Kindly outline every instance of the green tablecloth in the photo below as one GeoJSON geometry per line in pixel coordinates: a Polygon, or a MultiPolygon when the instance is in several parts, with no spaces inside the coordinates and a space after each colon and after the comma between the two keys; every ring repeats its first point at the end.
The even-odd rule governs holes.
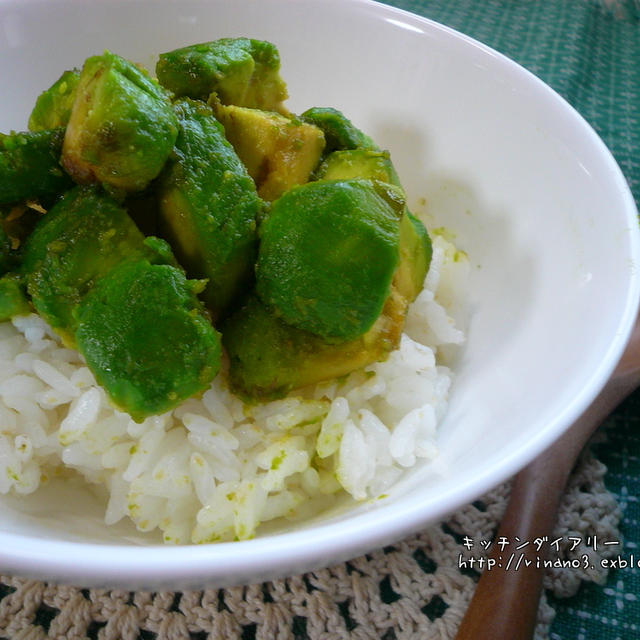
{"type": "MultiPolygon", "coordinates": [[[[572,104],[596,130],[615,156],[640,207],[640,3],[632,0],[464,0],[395,0],[387,3],[445,24],[498,50],[536,74],[572,104]]],[[[640,637],[640,567],[612,570],[605,585],[585,584],[576,597],[565,600],[551,600],[557,614],[551,632],[551,640],[629,640],[640,637]]],[[[606,486],[617,498],[623,512],[621,557],[640,556],[640,393],[636,393],[604,425],[607,441],[595,447],[596,454],[608,467],[606,486]]]]}

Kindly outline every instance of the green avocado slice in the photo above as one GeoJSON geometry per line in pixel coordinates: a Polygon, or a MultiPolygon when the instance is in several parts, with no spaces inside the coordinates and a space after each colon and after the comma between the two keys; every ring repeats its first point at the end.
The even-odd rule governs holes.
{"type": "Polygon", "coordinates": [[[183,98],[174,104],[180,125],[180,131],[174,151],[158,181],[159,227],[162,234],[170,243],[179,261],[190,277],[208,279],[203,298],[215,317],[223,317],[251,285],[257,246],[257,221],[263,206],[253,181],[231,145],[225,138],[223,126],[214,118],[211,108],[204,103],[183,98]]]}
{"type": "Polygon", "coordinates": [[[259,255],[256,267],[256,290],[262,301],[287,323],[325,338],[346,341],[366,333],[380,314],[385,301],[390,292],[391,281],[399,258],[399,222],[404,206],[404,198],[400,189],[389,184],[363,179],[312,182],[293,188],[275,201],[268,216],[261,226],[259,255]]]}
{"type": "Polygon", "coordinates": [[[75,98],[76,88],[81,74],[78,68],[64,72],[55,83],[38,97],[29,118],[28,127],[30,131],[36,131],[61,127],[66,127],[69,119],[75,98]]]}
{"type": "Polygon", "coordinates": [[[187,398],[206,389],[220,368],[220,337],[208,320],[196,295],[203,283],[197,281],[188,281],[181,270],[170,265],[155,265],[146,260],[134,261],[121,262],[102,277],[82,300],[75,311],[77,345],[97,379],[115,405],[126,411],[137,421],[170,410],[187,398]]]}
{"type": "Polygon", "coordinates": [[[369,331],[355,339],[335,344],[311,333],[290,326],[277,317],[254,295],[222,325],[223,344],[229,357],[229,372],[231,388],[237,393],[251,400],[279,399],[292,390],[326,380],[338,378],[374,362],[384,360],[399,343],[406,306],[403,297],[393,294],[388,297],[382,312],[369,331]]]}
{"type": "Polygon", "coordinates": [[[156,253],[146,245],[144,238],[124,209],[106,195],[91,187],[76,187],[65,195],[38,223],[24,245],[21,269],[25,276],[26,288],[38,313],[59,333],[67,344],[73,345],[76,324],[73,313],[75,307],[96,281],[122,260],[145,256],[152,257],[156,253]]]}
{"type": "Polygon", "coordinates": [[[176,98],[183,97],[205,100],[214,92],[221,103],[286,113],[282,103],[287,97],[286,85],[280,76],[280,58],[277,48],[269,42],[246,38],[223,38],[215,41],[191,45],[161,54],[156,67],[156,73],[160,83],[174,94],[176,98]]]}
{"type": "Polygon", "coordinates": [[[106,50],[103,55],[88,58],[83,65],[66,131],[62,153],[62,164],[75,181],[81,184],[100,183],[116,194],[141,191],[159,174],[173,146],[178,132],[176,119],[167,92],[136,65],[106,50]]]}
{"type": "Polygon", "coordinates": [[[60,164],[60,158],[65,132],[64,127],[42,131],[13,133],[9,135],[0,134],[0,204],[9,204],[31,199],[51,198],[57,196],[73,186],[71,179],[63,170],[60,164]]]}

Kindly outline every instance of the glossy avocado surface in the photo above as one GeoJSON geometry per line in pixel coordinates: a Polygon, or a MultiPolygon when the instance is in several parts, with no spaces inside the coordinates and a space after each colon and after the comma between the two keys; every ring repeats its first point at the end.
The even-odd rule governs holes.
{"type": "Polygon", "coordinates": [[[161,170],[174,144],[177,134],[177,122],[166,91],[137,66],[121,57],[108,51],[101,55],[88,58],[83,65],[65,135],[62,153],[62,165],[78,184],[99,183],[115,192],[133,192],[143,190],[161,170]]]}
{"type": "Polygon", "coordinates": [[[64,128],[58,128],[43,131],[14,133],[9,135],[0,134],[0,204],[16,203],[24,200],[45,198],[59,195],[73,185],[71,179],[63,170],[60,164],[60,158],[65,132],[64,128]]]}
{"type": "Polygon", "coordinates": [[[78,346],[88,365],[115,405],[126,411],[137,421],[172,409],[185,399],[207,388],[220,366],[220,337],[204,314],[196,294],[202,283],[187,280],[181,269],[168,265],[152,265],[148,260],[128,261],[119,264],[102,277],[82,300],[75,311],[77,326],[76,338],[78,346]]]}
{"type": "Polygon", "coordinates": [[[373,140],[359,129],[340,111],[331,107],[313,107],[303,112],[300,116],[301,119],[318,127],[322,130],[325,136],[327,153],[337,150],[349,150],[361,148],[372,149],[377,149],[373,140]]]}
{"type": "Polygon", "coordinates": [[[16,273],[7,273],[0,277],[0,322],[6,321],[16,316],[25,315],[31,312],[32,310],[24,291],[23,282],[21,276],[16,273]]]}
{"type": "Polygon", "coordinates": [[[277,48],[269,42],[246,38],[224,38],[211,42],[195,44],[161,54],[155,69],[159,82],[176,96],[205,100],[214,92],[222,103],[274,111],[285,111],[281,104],[287,97],[286,85],[279,75],[280,59],[277,48]]]}
{"type": "Polygon", "coordinates": [[[399,185],[396,173],[391,161],[389,152],[375,149],[359,149],[336,150],[328,154],[318,168],[315,174],[316,179],[330,180],[335,179],[368,178],[399,185]]]}
{"type": "Polygon", "coordinates": [[[28,120],[28,127],[30,131],[36,131],[67,126],[75,98],[76,90],[80,75],[80,70],[74,69],[64,72],[52,86],[39,95],[28,120]]]}
{"type": "Polygon", "coordinates": [[[174,104],[180,125],[180,131],[174,150],[158,183],[160,229],[171,245],[180,263],[191,277],[208,279],[208,283],[202,297],[216,317],[226,314],[237,298],[247,290],[253,277],[253,267],[257,250],[257,220],[263,205],[253,181],[230,143],[225,139],[223,126],[214,118],[211,108],[201,102],[183,98],[174,104]]]}
{"type": "Polygon", "coordinates": [[[294,118],[271,112],[235,106],[219,105],[215,110],[216,116],[225,127],[225,135],[234,148],[256,184],[259,196],[268,201],[273,201],[294,186],[307,182],[319,162],[325,145],[323,132],[317,127],[294,118]]]}
{"type": "MultiPolygon", "coordinates": [[[[423,223],[406,208],[400,223],[400,235],[399,239],[400,259],[393,281],[396,288],[409,302],[413,301],[421,291],[431,261],[432,251],[431,240],[423,223]]],[[[336,179],[366,178],[378,180],[400,186],[398,177],[388,152],[371,149],[353,149],[351,150],[339,150],[328,154],[316,172],[317,179],[325,180],[336,179]]]]}
{"type": "Polygon", "coordinates": [[[405,204],[400,190],[390,185],[370,180],[359,179],[312,182],[293,188],[273,203],[272,209],[260,228],[260,248],[256,271],[256,290],[262,301],[287,323],[325,338],[347,341],[364,334],[375,322],[390,291],[391,281],[398,261],[399,222],[405,204]]]}
{"type": "Polygon", "coordinates": [[[402,322],[397,322],[404,314],[403,301],[397,295],[388,299],[382,312],[369,331],[355,339],[335,344],[309,332],[292,327],[273,314],[260,300],[254,295],[222,326],[223,342],[228,354],[230,365],[229,375],[232,389],[249,400],[281,398],[292,390],[322,381],[340,377],[368,364],[385,359],[390,351],[397,347],[401,332],[402,322]]]}
{"type": "Polygon", "coordinates": [[[75,329],[74,308],[99,278],[124,259],[153,254],[144,244],[144,238],[127,214],[117,203],[97,189],[89,187],[76,187],[65,195],[39,222],[25,243],[22,267],[28,292],[38,313],[72,345],[75,329]]]}

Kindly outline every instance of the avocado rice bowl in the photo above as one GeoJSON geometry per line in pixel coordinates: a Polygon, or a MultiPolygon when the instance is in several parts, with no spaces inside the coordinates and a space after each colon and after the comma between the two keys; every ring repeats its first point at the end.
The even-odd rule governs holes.
{"type": "Polygon", "coordinates": [[[412,213],[390,154],[334,107],[312,107],[296,116],[283,104],[288,96],[275,44],[247,38],[224,38],[160,53],[153,76],[137,64],[107,50],[86,59],[81,68],[69,70],[39,96],[28,119],[28,130],[0,135],[0,493],[32,494],[53,479],[84,481],[103,497],[106,525],[124,520],[173,544],[244,540],[258,535],[260,523],[275,522],[275,528],[328,511],[348,496],[358,501],[377,500],[417,461],[436,458],[436,428],[446,410],[455,346],[461,344],[468,259],[443,232],[432,232],[412,213]]]}

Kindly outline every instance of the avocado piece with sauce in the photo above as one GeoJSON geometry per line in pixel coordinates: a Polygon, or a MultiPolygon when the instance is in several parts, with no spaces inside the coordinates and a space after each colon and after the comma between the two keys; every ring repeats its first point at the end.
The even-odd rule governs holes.
{"type": "Polygon", "coordinates": [[[201,290],[203,282],[187,280],[181,269],[165,264],[152,264],[147,260],[129,260],[123,261],[103,275],[80,302],[74,313],[77,326],[76,337],[78,347],[99,384],[103,386],[112,402],[139,422],[151,415],[157,415],[173,408],[189,397],[206,389],[219,370],[221,349],[220,337],[207,318],[196,294],[201,290]]]}
{"type": "Polygon", "coordinates": [[[394,283],[398,291],[411,303],[423,289],[424,281],[430,266],[432,254],[432,247],[431,240],[423,223],[410,212],[406,210],[400,222],[400,260],[394,278],[394,283]]]}
{"type": "Polygon", "coordinates": [[[196,44],[160,54],[156,67],[156,74],[160,83],[174,94],[176,98],[183,97],[205,100],[214,92],[222,103],[286,113],[282,103],[288,97],[285,83],[280,76],[280,58],[277,48],[269,42],[246,38],[223,38],[211,42],[196,44]]]}
{"type": "Polygon", "coordinates": [[[30,131],[37,131],[66,126],[68,122],[75,97],[77,85],[81,74],[78,68],[64,72],[51,87],[39,95],[33,108],[28,121],[28,127],[30,131]]]}
{"type": "Polygon", "coordinates": [[[404,209],[404,196],[399,188],[385,183],[363,179],[310,182],[291,189],[273,203],[270,213],[260,227],[260,245],[256,271],[256,290],[263,302],[288,324],[336,342],[353,339],[366,333],[377,319],[390,292],[391,283],[399,258],[399,222],[404,209]]]}
{"type": "Polygon", "coordinates": [[[301,114],[300,119],[316,126],[322,130],[325,136],[327,153],[337,150],[347,150],[363,148],[377,150],[376,146],[372,139],[355,126],[341,111],[331,107],[312,107],[301,114]]]}
{"type": "MultiPolygon", "coordinates": [[[[386,359],[390,351],[398,347],[408,305],[421,291],[431,255],[431,244],[425,226],[404,207],[400,221],[398,241],[399,259],[381,312],[369,330],[362,335],[346,341],[328,339],[288,324],[255,295],[223,325],[223,343],[229,356],[230,385],[238,393],[250,399],[272,399],[280,397],[297,388],[342,376],[374,362],[386,359]]],[[[323,179],[351,179],[364,177],[389,182],[398,182],[388,152],[365,149],[332,152],[326,159],[318,172],[323,179]]]]}
{"type": "Polygon", "coordinates": [[[9,320],[16,316],[25,315],[29,314],[32,310],[24,291],[23,280],[19,273],[10,272],[3,275],[0,279],[0,322],[9,320]]]}
{"type": "Polygon", "coordinates": [[[315,179],[322,180],[365,178],[372,179],[393,184],[400,186],[396,171],[392,164],[389,152],[376,149],[371,149],[357,148],[359,149],[339,150],[333,151],[326,156],[315,172],[315,179]]]}
{"type": "Polygon", "coordinates": [[[276,316],[254,295],[250,296],[246,303],[222,325],[223,344],[229,357],[229,378],[232,389],[245,398],[265,400],[282,397],[292,390],[322,381],[340,377],[374,362],[384,360],[393,349],[397,348],[400,339],[407,302],[393,291],[387,298],[382,312],[368,331],[357,338],[336,344],[329,342],[318,336],[291,326],[276,316]]]}
{"type": "Polygon", "coordinates": [[[21,269],[28,293],[36,310],[62,338],[65,344],[78,349],[114,404],[137,420],[169,410],[191,395],[205,389],[220,367],[220,338],[197,296],[205,282],[188,280],[166,241],[155,237],[145,238],[122,207],[96,187],[78,186],[67,194],[42,218],[25,244],[21,269]]]}
{"type": "Polygon", "coordinates": [[[250,289],[257,250],[257,221],[263,206],[253,181],[230,143],[226,140],[223,127],[214,117],[211,108],[204,103],[182,98],[174,106],[181,126],[174,150],[158,182],[159,226],[163,236],[168,239],[179,261],[190,277],[208,279],[207,287],[202,295],[205,302],[216,318],[225,315],[238,297],[250,289]]]}
{"type": "Polygon", "coordinates": [[[145,239],[122,207],[96,188],[78,186],[66,194],[38,223],[24,245],[21,268],[25,276],[26,288],[38,313],[62,336],[66,344],[73,346],[76,324],[73,313],[75,307],[98,279],[123,260],[138,256],[153,256],[156,252],[145,245],[145,239]]]}
{"type": "Polygon", "coordinates": [[[64,127],[35,132],[20,132],[7,135],[0,133],[0,204],[15,203],[30,199],[53,198],[73,186],[71,179],[63,170],[60,164],[60,158],[65,132],[64,127]]]}
{"type": "Polygon", "coordinates": [[[178,132],[177,123],[167,92],[143,70],[117,55],[105,50],[104,55],[90,57],[85,61],[79,79],[62,149],[62,165],[78,184],[100,183],[115,194],[140,191],[159,174],[173,146],[178,132]]]}
{"type": "MultiPolygon", "coordinates": [[[[406,208],[400,223],[400,259],[394,278],[394,283],[398,291],[411,302],[415,299],[422,289],[431,260],[432,252],[431,241],[425,226],[406,208]]],[[[320,180],[350,179],[359,177],[378,180],[401,186],[398,177],[388,152],[369,149],[354,149],[352,150],[339,150],[328,154],[316,172],[316,178],[320,180]]]]}
{"type": "Polygon", "coordinates": [[[325,145],[323,132],[314,125],[276,113],[242,107],[218,105],[215,109],[216,117],[224,125],[226,137],[233,146],[256,184],[260,196],[265,200],[273,201],[293,186],[307,182],[312,172],[319,163],[325,145]]]}

